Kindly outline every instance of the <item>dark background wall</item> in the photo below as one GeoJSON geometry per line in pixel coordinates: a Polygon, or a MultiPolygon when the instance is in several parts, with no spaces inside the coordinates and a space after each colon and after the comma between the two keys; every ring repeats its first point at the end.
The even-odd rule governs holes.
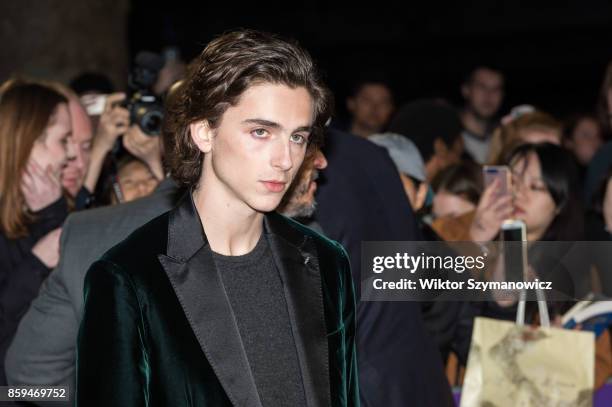
{"type": "Polygon", "coordinates": [[[332,5],[322,1],[283,2],[274,7],[262,7],[260,1],[238,6],[234,1],[212,7],[209,2],[197,5],[181,0],[172,1],[172,10],[161,7],[153,7],[145,0],[134,0],[130,22],[130,47],[132,51],[145,47],[158,47],[174,42],[179,44],[186,57],[193,57],[207,41],[226,30],[238,27],[250,27],[276,32],[296,38],[311,51],[326,72],[328,82],[336,93],[339,113],[343,114],[345,97],[353,80],[362,74],[385,75],[392,83],[400,101],[426,96],[441,96],[460,103],[459,83],[471,65],[482,62],[497,65],[507,74],[507,107],[522,103],[532,103],[559,115],[578,110],[589,110],[594,104],[606,64],[612,57],[612,2],[604,0],[594,1],[552,1],[540,2],[509,0],[466,0],[454,2],[422,2],[418,5],[384,0],[375,0],[364,6],[354,4],[332,5]]]}
{"type": "Polygon", "coordinates": [[[94,70],[104,72],[118,85],[124,85],[128,70],[128,44],[127,21],[130,4],[129,0],[1,0],[0,5],[0,82],[16,74],[66,82],[80,72],[86,70],[94,70]]]}
{"type": "Polygon", "coordinates": [[[156,4],[147,0],[10,0],[0,2],[0,81],[17,72],[66,81],[82,70],[99,70],[110,75],[117,87],[124,87],[128,62],[141,48],[158,51],[167,45],[178,45],[187,60],[197,54],[211,38],[225,31],[240,27],[263,29],[296,38],[312,52],[325,72],[329,84],[336,93],[339,114],[344,114],[344,100],[352,82],[362,76],[384,76],[391,82],[400,102],[426,96],[441,96],[459,104],[459,84],[469,67],[478,63],[494,64],[507,74],[507,108],[520,103],[531,103],[561,116],[576,110],[590,110],[594,104],[606,64],[612,57],[612,2],[606,0],[529,2],[517,0],[466,0],[458,2],[422,2],[418,5],[382,0],[371,1],[368,5],[334,4],[318,0],[277,3],[273,6],[255,2],[241,4],[235,1],[197,2],[178,0],[156,4]]]}

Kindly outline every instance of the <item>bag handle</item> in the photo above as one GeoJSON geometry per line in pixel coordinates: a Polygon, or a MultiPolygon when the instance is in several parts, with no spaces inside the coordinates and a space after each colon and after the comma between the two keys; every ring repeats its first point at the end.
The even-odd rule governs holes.
{"type": "MultiPolygon", "coordinates": [[[[536,292],[538,306],[538,310],[540,318],[540,325],[543,327],[550,327],[550,319],[548,310],[547,303],[544,292],[538,289],[536,292]]],[[[525,325],[525,317],[526,295],[526,291],[521,289],[518,305],[516,317],[516,324],[521,326],[525,325]]]]}
{"type": "MultiPolygon", "coordinates": [[[[545,294],[541,289],[536,289],[536,295],[540,320],[540,325],[543,327],[550,327],[550,319],[545,294]]],[[[525,325],[526,290],[524,288],[520,293],[517,310],[516,319],[516,324],[521,326],[525,325]]],[[[522,249],[523,251],[523,262],[522,266],[523,270],[523,281],[527,280],[528,262],[527,242],[523,241],[522,249]]]]}

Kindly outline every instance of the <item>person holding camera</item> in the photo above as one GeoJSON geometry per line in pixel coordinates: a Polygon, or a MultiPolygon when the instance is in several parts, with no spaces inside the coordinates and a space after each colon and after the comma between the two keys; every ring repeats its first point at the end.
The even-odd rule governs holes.
{"type": "Polygon", "coordinates": [[[107,96],[103,113],[101,114],[92,149],[89,167],[85,179],[84,186],[90,191],[95,191],[108,156],[114,150],[118,138],[123,135],[122,143],[124,148],[131,154],[146,164],[151,172],[159,182],[165,178],[162,163],[162,151],[159,137],[146,134],[136,122],[131,124],[130,112],[122,103],[126,98],[125,93],[115,93],[107,96]]]}

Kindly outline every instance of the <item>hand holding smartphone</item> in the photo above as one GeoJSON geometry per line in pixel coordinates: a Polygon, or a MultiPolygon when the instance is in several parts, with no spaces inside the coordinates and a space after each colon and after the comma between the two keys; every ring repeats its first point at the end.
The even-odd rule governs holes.
{"type": "Polygon", "coordinates": [[[511,173],[509,167],[505,166],[491,166],[485,165],[483,168],[483,174],[484,188],[487,188],[498,179],[499,180],[497,189],[495,193],[495,197],[498,198],[506,195],[511,192],[511,173]]]}

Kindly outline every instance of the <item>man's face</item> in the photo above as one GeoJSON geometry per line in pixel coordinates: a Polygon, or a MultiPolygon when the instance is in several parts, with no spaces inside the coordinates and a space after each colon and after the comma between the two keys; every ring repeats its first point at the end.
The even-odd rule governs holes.
{"type": "Polygon", "coordinates": [[[317,187],[316,181],[319,175],[319,171],[327,167],[327,159],[319,148],[309,152],[305,159],[301,168],[297,175],[295,180],[279,207],[278,211],[289,217],[308,217],[312,216],[316,207],[315,194],[317,187]]]}
{"type": "Polygon", "coordinates": [[[470,82],[466,84],[462,87],[462,93],[470,109],[474,113],[481,119],[490,119],[495,116],[501,106],[504,91],[503,88],[504,84],[502,75],[495,71],[484,68],[480,68],[475,71],[470,82]]]}
{"type": "Polygon", "coordinates": [[[203,170],[200,185],[202,189],[206,189],[228,208],[237,210],[247,214],[251,211],[266,212],[276,209],[295,176],[303,161],[314,118],[313,99],[304,87],[292,88],[285,85],[265,83],[251,86],[241,96],[237,104],[228,108],[215,129],[211,129],[206,122],[194,123],[190,127],[193,140],[205,154],[203,170]]]}
{"type": "Polygon", "coordinates": [[[71,99],[69,103],[69,109],[71,117],[72,129],[72,136],[68,141],[72,147],[69,151],[74,152],[68,157],[66,166],[62,169],[62,186],[71,196],[75,197],[82,186],[90,162],[93,131],[91,120],[78,100],[71,99]]]}
{"type": "Polygon", "coordinates": [[[347,105],[348,109],[352,115],[354,123],[359,126],[368,130],[373,134],[381,131],[388,122],[393,111],[393,99],[390,90],[385,86],[381,84],[365,84],[354,97],[349,99],[347,105]]]}
{"type": "Polygon", "coordinates": [[[602,138],[599,123],[591,118],[585,118],[580,121],[573,131],[571,143],[568,147],[573,151],[581,165],[588,165],[592,158],[600,147],[602,143],[602,138]]]}

